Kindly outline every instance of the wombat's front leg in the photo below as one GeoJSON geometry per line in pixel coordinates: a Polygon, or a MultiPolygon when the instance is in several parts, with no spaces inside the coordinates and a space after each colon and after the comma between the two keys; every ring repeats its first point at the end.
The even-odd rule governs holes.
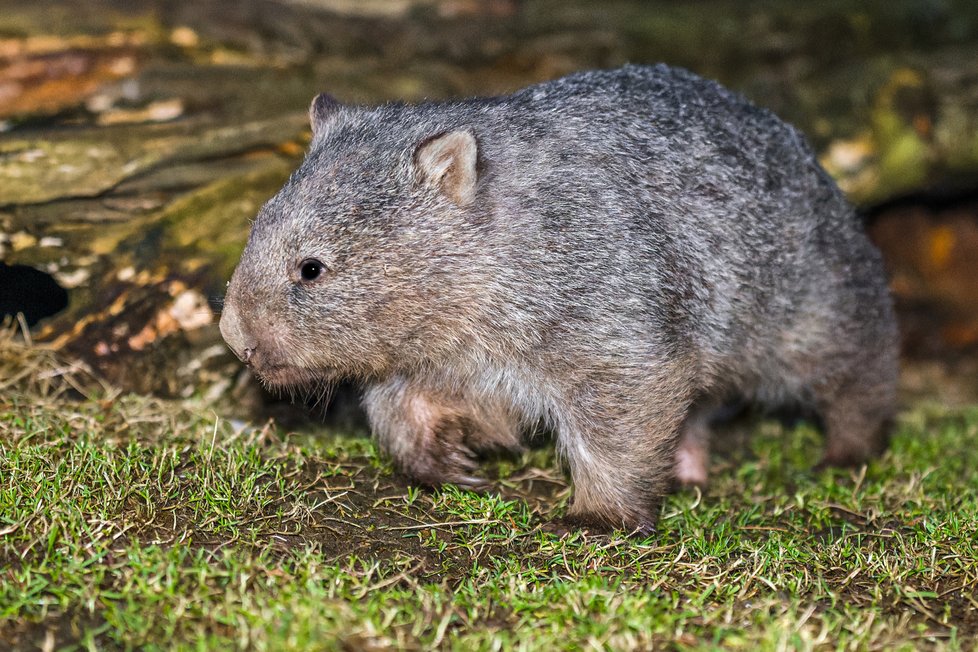
{"type": "Polygon", "coordinates": [[[589,385],[575,396],[571,419],[558,425],[560,450],[569,464],[574,486],[574,499],[566,519],[574,524],[609,527],[648,533],[653,530],[658,517],[662,499],[673,481],[676,446],[690,403],[688,386],[681,377],[667,378],[629,392],[630,379],[604,385],[589,385]]]}
{"type": "Polygon", "coordinates": [[[484,401],[474,401],[466,397],[422,385],[400,375],[371,387],[365,393],[364,403],[373,431],[380,445],[391,457],[399,470],[417,482],[431,486],[449,483],[471,488],[485,486],[485,480],[477,475],[479,454],[499,450],[518,451],[520,447],[518,422],[505,410],[484,401]]]}

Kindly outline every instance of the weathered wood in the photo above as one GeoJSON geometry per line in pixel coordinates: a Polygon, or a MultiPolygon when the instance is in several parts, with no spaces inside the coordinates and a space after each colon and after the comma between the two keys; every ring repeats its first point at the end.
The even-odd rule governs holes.
{"type": "MultiPolygon", "coordinates": [[[[69,308],[37,328],[36,338],[77,355],[120,386],[172,394],[226,391],[237,366],[222,347],[215,324],[220,294],[245,239],[250,219],[299,161],[306,142],[305,112],[310,98],[322,89],[350,102],[498,93],[577,69],[664,60],[721,80],[799,125],[817,146],[827,167],[856,201],[866,205],[922,191],[956,192],[978,188],[978,4],[964,0],[933,3],[905,0],[795,2],[768,0],[657,3],[536,0],[473,3],[456,0],[408,0],[364,5],[343,0],[200,0],[162,5],[148,0],[0,2],[0,141],[0,260],[45,270],[69,290],[69,308]]],[[[898,295],[921,261],[891,243],[882,216],[874,231],[895,253],[898,295]]],[[[954,303],[954,337],[962,339],[978,316],[954,303]]],[[[913,285],[914,296],[947,283],[927,277],[924,286],[913,285]]],[[[935,291],[935,306],[953,300],[935,291]]]]}

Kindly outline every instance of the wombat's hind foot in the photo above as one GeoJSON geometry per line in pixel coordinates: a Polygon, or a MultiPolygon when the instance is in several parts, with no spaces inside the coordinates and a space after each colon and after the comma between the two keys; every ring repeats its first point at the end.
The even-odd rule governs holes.
{"type": "Polygon", "coordinates": [[[894,411],[893,387],[886,383],[877,384],[867,383],[865,387],[848,386],[846,390],[835,393],[833,401],[823,403],[821,410],[825,426],[826,442],[825,453],[817,468],[832,466],[856,466],[864,463],[882,453],[887,444],[894,411]]]}
{"type": "Polygon", "coordinates": [[[709,471],[709,443],[710,435],[709,424],[711,411],[703,407],[692,409],[684,424],[682,434],[676,450],[674,471],[675,475],[675,482],[678,487],[695,487],[704,488],[708,485],[709,471]]]}

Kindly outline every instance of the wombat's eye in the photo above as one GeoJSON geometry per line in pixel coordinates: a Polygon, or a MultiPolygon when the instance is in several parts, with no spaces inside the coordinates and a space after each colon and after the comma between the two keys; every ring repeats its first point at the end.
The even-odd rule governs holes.
{"type": "Polygon", "coordinates": [[[322,274],[325,269],[325,265],[321,262],[315,259],[306,259],[301,262],[299,270],[301,277],[304,281],[312,281],[317,279],[322,274]]]}

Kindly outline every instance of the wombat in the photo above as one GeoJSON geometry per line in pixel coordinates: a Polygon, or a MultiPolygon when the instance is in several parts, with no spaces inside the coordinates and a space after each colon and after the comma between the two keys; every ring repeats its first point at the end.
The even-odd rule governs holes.
{"type": "Polygon", "coordinates": [[[349,377],[365,383],[365,406],[374,434],[401,471],[422,484],[481,485],[476,459],[485,452],[519,450],[524,432],[542,422],[551,428],[574,483],[571,522],[650,532],[671,482],[706,482],[709,415],[733,395],[769,403],[799,402],[819,411],[826,430],[825,464],[858,464],[882,449],[895,405],[897,330],[880,254],[866,237],[857,216],[797,130],[731,91],[684,70],[659,65],[577,73],[505,96],[448,102],[354,107],[320,94],[310,106],[313,139],[305,160],[279,193],[261,209],[229,286],[220,327],[229,346],[268,386],[295,387],[349,377]]]}

